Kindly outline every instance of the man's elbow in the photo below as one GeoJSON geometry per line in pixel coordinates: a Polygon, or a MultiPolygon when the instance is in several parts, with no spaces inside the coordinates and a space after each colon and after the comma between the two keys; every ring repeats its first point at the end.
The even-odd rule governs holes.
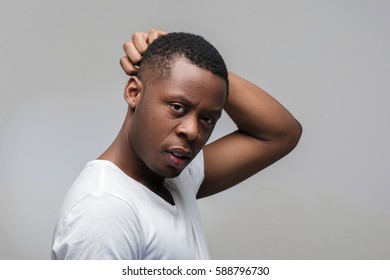
{"type": "Polygon", "coordinates": [[[285,140],[285,144],[286,154],[287,154],[293,150],[297,145],[301,137],[303,130],[303,128],[300,122],[294,119],[294,121],[289,127],[286,133],[285,140]]]}

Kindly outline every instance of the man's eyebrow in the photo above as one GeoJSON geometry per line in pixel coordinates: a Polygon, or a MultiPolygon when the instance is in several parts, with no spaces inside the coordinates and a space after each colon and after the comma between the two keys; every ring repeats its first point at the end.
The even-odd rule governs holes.
{"type": "Polygon", "coordinates": [[[195,104],[188,98],[187,98],[185,94],[178,92],[170,92],[169,95],[168,99],[174,99],[183,103],[188,106],[195,106],[195,104]]]}
{"type": "Polygon", "coordinates": [[[219,119],[220,118],[222,114],[222,110],[218,109],[215,109],[211,108],[209,109],[205,109],[204,112],[206,115],[210,115],[215,117],[219,119]]]}
{"type": "MultiPolygon", "coordinates": [[[[180,92],[170,92],[169,97],[170,98],[178,101],[191,108],[195,107],[196,106],[194,102],[193,102],[188,98],[187,98],[185,94],[181,94],[180,92]]],[[[222,114],[222,110],[224,109],[216,108],[206,108],[202,110],[205,114],[207,114],[214,115],[219,118],[222,114]]]]}

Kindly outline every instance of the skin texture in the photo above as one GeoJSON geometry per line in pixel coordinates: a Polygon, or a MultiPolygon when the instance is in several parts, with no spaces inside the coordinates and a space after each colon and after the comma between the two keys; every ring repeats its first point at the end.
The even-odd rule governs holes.
{"type": "MultiPolygon", "coordinates": [[[[204,147],[205,167],[205,178],[198,193],[197,198],[209,196],[231,187],[253,175],[286,155],[298,144],[302,131],[301,125],[284,107],[265,91],[235,74],[229,72],[229,95],[225,104],[222,79],[196,66],[181,61],[174,66],[178,72],[166,81],[149,89],[154,92],[153,100],[149,100],[148,93],[142,94],[144,90],[141,82],[132,76],[124,93],[129,109],[123,128],[111,147],[103,154],[101,158],[110,160],[117,164],[125,173],[139,181],[166,200],[172,202],[169,194],[162,186],[163,178],[177,175],[181,170],[167,152],[176,145],[184,150],[191,150],[191,154],[196,154],[203,147],[213,130],[204,128],[202,118],[208,110],[218,111],[224,109],[237,126],[238,130],[204,147]],[[164,118],[160,120],[146,112],[157,112],[153,106],[160,106],[166,92],[178,92],[195,105],[184,117],[180,117],[163,113],[164,118]],[[147,136],[153,132],[156,138],[147,136]],[[153,156],[157,156],[158,160],[153,161],[153,156]]],[[[133,75],[138,71],[136,67],[150,42],[167,33],[152,28],[148,33],[134,33],[131,41],[124,44],[126,55],[119,60],[126,74],[133,75]]],[[[180,108],[168,105],[170,111],[180,108]]]]}

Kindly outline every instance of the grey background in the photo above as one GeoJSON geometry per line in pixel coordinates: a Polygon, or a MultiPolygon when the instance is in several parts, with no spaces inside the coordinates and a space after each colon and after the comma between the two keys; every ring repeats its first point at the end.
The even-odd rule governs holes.
{"type": "MultiPolygon", "coordinates": [[[[186,31],[201,34],[220,50],[230,69],[264,88],[289,109],[304,125],[304,134],[298,147],[284,159],[234,188],[199,202],[212,257],[216,259],[390,259],[389,125],[390,29],[390,1],[308,1],[37,1],[0,1],[0,259],[49,259],[52,230],[65,192],[87,161],[95,158],[114,140],[127,110],[122,94],[127,78],[121,71],[118,61],[123,54],[122,45],[134,31],[146,31],[151,27],[158,27],[167,31],[186,31]]],[[[213,139],[235,128],[225,116],[216,129],[213,139]]]]}

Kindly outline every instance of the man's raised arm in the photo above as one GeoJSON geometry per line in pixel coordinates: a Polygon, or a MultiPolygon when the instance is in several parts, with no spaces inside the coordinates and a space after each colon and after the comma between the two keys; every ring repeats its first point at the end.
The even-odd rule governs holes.
{"type": "Polygon", "coordinates": [[[237,184],[251,176],[285,156],[295,147],[299,140],[303,129],[300,124],[285,108],[266,92],[242,78],[229,72],[229,95],[225,110],[238,127],[237,131],[223,137],[204,147],[205,167],[205,179],[198,193],[198,198],[205,197],[224,190],[237,184]]]}

